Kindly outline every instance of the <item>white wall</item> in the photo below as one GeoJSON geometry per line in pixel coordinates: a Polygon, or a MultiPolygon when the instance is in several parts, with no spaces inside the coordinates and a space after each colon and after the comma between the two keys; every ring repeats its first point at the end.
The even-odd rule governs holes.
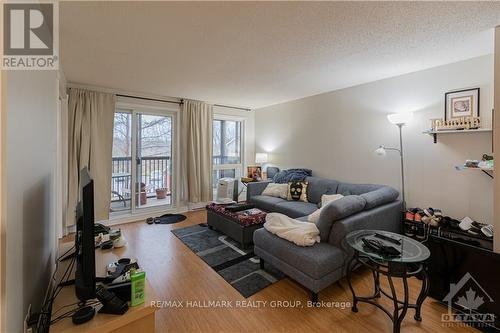
{"type": "Polygon", "coordinates": [[[56,245],[55,203],[56,123],[58,85],[56,71],[11,71],[7,73],[6,88],[7,126],[6,149],[6,232],[8,236],[6,244],[6,319],[6,332],[18,333],[22,331],[23,323],[29,304],[33,305],[33,311],[39,310],[45,294],[55,260],[54,250],[56,245]]]}
{"type": "Polygon", "coordinates": [[[471,171],[456,172],[453,166],[462,164],[467,159],[480,159],[483,153],[491,153],[492,133],[458,134],[440,135],[437,144],[433,144],[432,138],[421,133],[430,127],[430,119],[444,116],[444,93],[451,90],[470,87],[480,87],[481,100],[480,111],[486,126],[491,126],[491,110],[493,106],[493,56],[489,55],[461,62],[297,100],[256,110],[256,151],[269,151],[270,162],[281,167],[310,167],[315,175],[351,182],[383,183],[400,189],[399,155],[390,153],[383,159],[372,152],[381,144],[398,147],[398,128],[387,121],[386,114],[404,111],[415,111],[415,116],[411,124],[404,128],[407,198],[408,206],[431,207],[443,208],[445,214],[459,217],[467,215],[481,221],[493,223],[493,181],[481,172],[471,171]]]}

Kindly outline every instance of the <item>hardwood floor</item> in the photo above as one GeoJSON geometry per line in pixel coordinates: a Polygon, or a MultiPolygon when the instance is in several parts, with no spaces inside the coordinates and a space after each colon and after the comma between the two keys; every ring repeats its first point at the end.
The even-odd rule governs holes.
{"type": "MultiPolygon", "coordinates": [[[[155,289],[160,301],[205,301],[224,300],[233,301],[233,308],[162,308],[156,312],[156,332],[163,332],[341,332],[392,332],[392,324],[389,318],[380,310],[372,305],[360,303],[358,313],[351,312],[350,308],[319,308],[307,307],[306,303],[309,299],[307,291],[290,279],[286,278],[268,287],[246,300],[252,301],[267,301],[267,306],[259,308],[234,308],[236,301],[244,301],[245,299],[221,277],[200,259],[172,234],[170,230],[207,221],[205,210],[187,213],[188,219],[180,223],[171,225],[147,225],[143,221],[119,226],[126,236],[128,243],[126,252],[128,256],[137,257],[141,266],[145,269],[148,279],[155,289]],[[273,308],[269,305],[271,301],[301,301],[304,308],[273,308]]],[[[402,326],[402,332],[478,332],[470,327],[442,327],[441,322],[441,314],[446,312],[447,308],[433,299],[427,297],[422,310],[422,323],[413,320],[414,310],[410,308],[402,326]]],[[[319,294],[320,300],[325,301],[351,302],[351,294],[344,278],[339,284],[334,284],[319,294]]],[[[356,272],[353,277],[355,290],[361,294],[371,294],[373,284],[370,272],[366,271],[356,272]]],[[[418,293],[421,283],[412,277],[410,281],[410,293],[415,297],[418,293]]],[[[379,301],[387,306],[393,305],[386,298],[379,301]]],[[[383,284],[387,291],[388,284],[383,284]]]]}

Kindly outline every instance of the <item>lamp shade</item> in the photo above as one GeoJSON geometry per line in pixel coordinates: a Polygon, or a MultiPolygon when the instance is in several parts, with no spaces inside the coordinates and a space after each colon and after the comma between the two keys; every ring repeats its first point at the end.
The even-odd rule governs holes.
{"type": "Polygon", "coordinates": [[[375,151],[376,154],[380,156],[385,156],[387,152],[386,151],[384,146],[379,146],[375,151]]]}
{"type": "Polygon", "coordinates": [[[260,164],[261,163],[267,163],[268,161],[268,154],[266,153],[256,153],[255,162],[260,164]]]}
{"type": "Polygon", "coordinates": [[[401,125],[407,124],[412,119],[413,115],[413,113],[409,112],[407,113],[399,113],[389,114],[387,117],[388,119],[392,124],[401,125]]]}

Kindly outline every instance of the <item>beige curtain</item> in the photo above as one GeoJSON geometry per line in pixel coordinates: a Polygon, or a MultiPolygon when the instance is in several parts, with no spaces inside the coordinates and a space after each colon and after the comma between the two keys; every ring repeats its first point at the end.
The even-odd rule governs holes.
{"type": "Polygon", "coordinates": [[[111,179],[113,128],[115,105],[115,96],[110,94],[71,88],[69,94],[68,117],[69,129],[68,134],[69,138],[68,155],[68,209],[66,225],[70,226],[75,224],[75,218],[74,209],[79,199],[79,174],[81,169],[87,166],[94,181],[94,199],[95,221],[109,219],[109,212],[111,196],[111,179]]]}
{"type": "Polygon", "coordinates": [[[189,205],[204,204],[212,199],[212,147],[213,113],[213,106],[199,101],[184,100],[182,107],[180,120],[181,126],[181,194],[181,202],[189,205]]]}

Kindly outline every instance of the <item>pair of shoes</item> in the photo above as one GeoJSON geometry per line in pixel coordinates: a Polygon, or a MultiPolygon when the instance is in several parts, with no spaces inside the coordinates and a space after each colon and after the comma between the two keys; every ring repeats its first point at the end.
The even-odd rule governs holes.
{"type": "Polygon", "coordinates": [[[438,217],[442,217],[442,211],[439,209],[434,208],[430,207],[423,210],[425,215],[429,217],[434,217],[432,216],[438,217]]]}
{"type": "Polygon", "coordinates": [[[467,232],[474,235],[479,235],[489,237],[489,238],[493,236],[493,226],[488,224],[480,223],[476,221],[472,221],[469,228],[468,228],[467,232]]]}
{"type": "Polygon", "coordinates": [[[442,210],[430,207],[423,210],[424,214],[425,214],[422,218],[422,222],[426,224],[427,225],[434,227],[438,227],[439,226],[442,219],[442,210]]]}
{"type": "Polygon", "coordinates": [[[146,219],[146,223],[151,225],[151,224],[155,223],[155,218],[151,217],[150,217],[146,219]]]}
{"type": "Polygon", "coordinates": [[[421,222],[422,218],[425,214],[423,210],[419,208],[411,208],[407,210],[405,214],[405,219],[406,221],[417,222],[421,222]]]}
{"type": "Polygon", "coordinates": [[[442,216],[441,224],[443,227],[447,227],[452,229],[456,229],[459,228],[460,221],[452,218],[448,216],[444,216],[443,218],[442,216]]]}

